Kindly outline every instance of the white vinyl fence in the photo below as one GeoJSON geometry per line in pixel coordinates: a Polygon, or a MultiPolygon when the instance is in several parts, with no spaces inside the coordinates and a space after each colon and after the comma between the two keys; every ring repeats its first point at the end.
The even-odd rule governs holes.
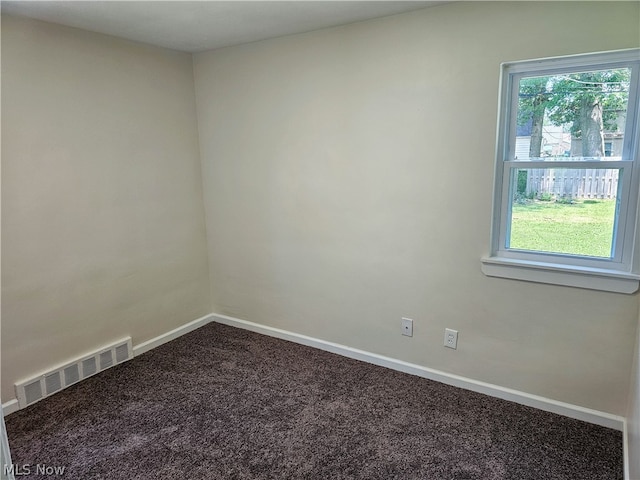
{"type": "Polygon", "coordinates": [[[528,169],[526,192],[527,196],[539,196],[545,194],[549,194],[556,198],[597,199],[613,199],[617,196],[619,169],[528,169]]]}

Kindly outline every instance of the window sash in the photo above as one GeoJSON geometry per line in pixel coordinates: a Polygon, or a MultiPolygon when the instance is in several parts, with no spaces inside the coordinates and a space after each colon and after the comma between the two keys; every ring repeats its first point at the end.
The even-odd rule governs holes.
{"type": "Polygon", "coordinates": [[[583,56],[576,56],[572,58],[535,61],[509,65],[503,64],[503,75],[507,75],[503,86],[505,94],[500,96],[502,107],[500,114],[503,123],[498,128],[503,137],[499,142],[501,149],[501,157],[503,161],[511,161],[528,162],[529,160],[515,158],[518,97],[520,80],[524,78],[542,76],[550,76],[583,71],[606,70],[621,68],[631,68],[630,86],[626,118],[622,160],[629,161],[634,161],[638,150],[638,125],[635,124],[640,101],[639,83],[640,69],[640,60],[630,58],[630,52],[616,52],[608,54],[595,54],[587,57],[592,57],[591,61],[583,56]],[[542,62],[552,62],[554,61],[563,65],[555,68],[540,68],[542,62]],[[611,57],[611,61],[603,59],[611,57]]]}
{"type": "Polygon", "coordinates": [[[625,253],[624,246],[631,204],[630,200],[633,171],[633,162],[614,161],[600,162],[596,161],[582,162],[550,161],[538,161],[534,162],[504,162],[502,174],[503,179],[501,196],[502,200],[498,244],[495,251],[501,257],[552,263],[560,263],[570,265],[603,268],[625,271],[629,270],[628,265],[630,259],[625,253]],[[507,240],[510,236],[513,190],[515,184],[514,177],[517,171],[524,168],[539,168],[550,169],[554,168],[573,169],[607,168],[620,170],[616,200],[616,216],[614,221],[612,258],[590,257],[558,253],[523,250],[507,248],[507,240]]]}

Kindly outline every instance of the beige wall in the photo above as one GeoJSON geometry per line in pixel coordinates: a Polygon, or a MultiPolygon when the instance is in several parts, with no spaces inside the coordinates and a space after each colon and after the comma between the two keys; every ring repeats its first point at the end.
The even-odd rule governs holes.
{"type": "Polygon", "coordinates": [[[2,400],[14,398],[13,382],[130,334],[135,345],[210,312],[208,272],[191,56],[45,23],[2,16],[2,400]]]}
{"type": "Polygon", "coordinates": [[[633,356],[633,360],[632,373],[630,383],[630,388],[629,403],[627,413],[627,424],[629,463],[629,479],[640,479],[640,318],[639,316],[636,338],[635,352],[633,356]]]}
{"type": "Polygon", "coordinates": [[[639,46],[639,3],[476,2],[451,4],[364,23],[196,54],[194,63],[214,311],[332,341],[503,386],[624,416],[638,313],[638,295],[617,294],[483,277],[479,258],[488,252],[492,193],[499,68],[500,62],[639,46]],[[460,330],[457,351],[442,347],[444,327],[460,330]],[[415,319],[414,338],[400,336],[400,317],[415,319]]]}

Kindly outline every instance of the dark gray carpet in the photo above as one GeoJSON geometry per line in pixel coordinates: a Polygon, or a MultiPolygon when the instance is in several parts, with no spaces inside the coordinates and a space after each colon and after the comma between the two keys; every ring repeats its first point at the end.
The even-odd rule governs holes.
{"type": "Polygon", "coordinates": [[[622,435],[615,431],[331,354],[307,347],[218,324],[210,324],[172,342],[97,375],[6,418],[14,464],[31,464],[32,474],[19,478],[44,478],[35,474],[35,464],[66,467],[64,478],[125,480],[144,479],[444,479],[471,480],[510,479],[517,480],[566,479],[575,480],[622,479],[622,435]]]}

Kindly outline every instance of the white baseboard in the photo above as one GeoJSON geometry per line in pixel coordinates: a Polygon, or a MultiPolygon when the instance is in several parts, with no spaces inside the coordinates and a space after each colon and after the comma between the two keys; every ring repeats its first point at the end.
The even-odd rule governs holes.
{"type": "Polygon", "coordinates": [[[433,369],[415,364],[311,337],[284,330],[218,314],[212,314],[212,320],[219,323],[244,329],[320,349],[326,351],[432,380],[528,406],[621,431],[624,429],[625,421],[623,417],[543,397],[433,369]]]}
{"type": "MultiPolygon", "coordinates": [[[[369,363],[389,368],[465,389],[485,394],[542,410],[618,430],[624,431],[626,421],[623,417],[503,387],[437,370],[339,344],[264,325],[219,314],[209,314],[140,344],[133,346],[134,357],[194,330],[212,321],[248,330],[301,344],[369,363]]],[[[11,399],[2,405],[3,415],[7,415],[20,409],[17,399],[11,399]]]]}
{"type": "MultiPolygon", "coordinates": [[[[158,336],[134,346],[132,349],[134,357],[146,352],[154,348],[179,337],[196,329],[212,321],[212,315],[206,315],[158,336]]],[[[2,404],[2,411],[4,417],[21,409],[20,408],[18,400],[14,398],[2,404]]]]}
{"type": "Polygon", "coordinates": [[[19,410],[20,409],[18,400],[14,398],[2,404],[2,410],[3,416],[6,416],[19,410]]]}
{"type": "Polygon", "coordinates": [[[139,355],[192,331],[212,321],[213,315],[209,314],[183,325],[163,334],[137,345],[133,346],[133,353],[134,357],[139,355]]]}

